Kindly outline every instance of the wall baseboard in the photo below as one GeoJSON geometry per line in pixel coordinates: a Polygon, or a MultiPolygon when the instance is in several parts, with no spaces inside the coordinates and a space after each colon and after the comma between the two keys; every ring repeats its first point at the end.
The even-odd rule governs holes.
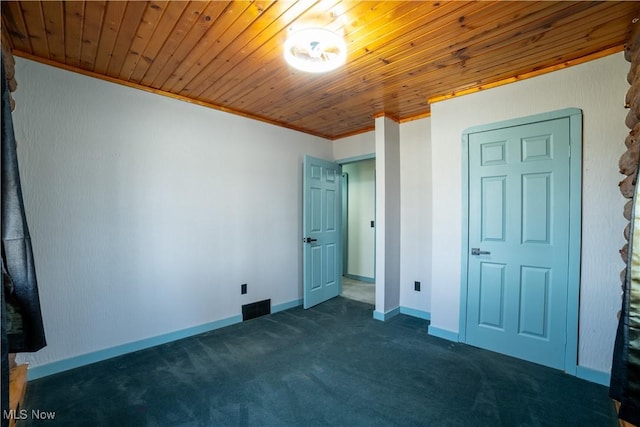
{"type": "MultiPolygon", "coordinates": [[[[133,342],[112,347],[34,367],[28,368],[28,380],[33,380],[119,356],[152,347],[211,331],[242,322],[242,315],[237,315],[231,317],[169,333],[133,342]]],[[[282,311],[302,305],[302,299],[300,299],[272,306],[272,313],[276,313],[282,311]]]]}
{"type": "Polygon", "coordinates": [[[610,385],[611,377],[610,373],[604,372],[578,365],[576,368],[576,377],[588,381],[602,385],[607,387],[610,385]]]}
{"type": "Polygon", "coordinates": [[[378,311],[374,311],[373,314],[373,318],[377,320],[384,321],[385,321],[395,316],[400,313],[400,306],[385,313],[383,313],[378,311]]]}
{"type": "Polygon", "coordinates": [[[304,305],[303,304],[303,299],[297,299],[299,300],[295,300],[288,302],[279,304],[272,306],[272,313],[275,313],[293,308],[304,305]]]}
{"type": "Polygon", "coordinates": [[[450,331],[445,329],[442,329],[429,324],[428,331],[429,335],[444,339],[455,342],[459,342],[459,337],[457,332],[450,331]]]}
{"type": "Polygon", "coordinates": [[[373,311],[373,318],[381,321],[385,321],[399,314],[403,314],[422,319],[426,320],[430,320],[430,313],[425,311],[420,310],[401,306],[394,309],[384,313],[377,311],[373,311]]]}
{"type": "Polygon", "coordinates": [[[428,312],[416,309],[401,306],[400,309],[400,313],[425,320],[430,320],[430,312],[428,312]]]}

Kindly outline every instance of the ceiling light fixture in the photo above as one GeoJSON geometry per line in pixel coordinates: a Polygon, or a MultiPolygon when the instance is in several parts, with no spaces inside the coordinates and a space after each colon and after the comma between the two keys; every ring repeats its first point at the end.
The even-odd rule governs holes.
{"type": "Polygon", "coordinates": [[[346,44],[342,37],[330,30],[320,27],[302,28],[291,33],[284,46],[284,56],[286,61],[293,67],[302,71],[316,73],[327,72],[337,68],[345,63],[347,54],[346,44]]]}

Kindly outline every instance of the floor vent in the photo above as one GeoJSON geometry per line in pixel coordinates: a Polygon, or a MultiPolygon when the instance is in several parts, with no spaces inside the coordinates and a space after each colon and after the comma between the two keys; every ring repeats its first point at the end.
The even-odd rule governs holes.
{"type": "Polygon", "coordinates": [[[243,321],[249,320],[255,318],[272,313],[271,312],[271,300],[267,299],[262,301],[246,304],[242,306],[242,311],[243,321]]]}

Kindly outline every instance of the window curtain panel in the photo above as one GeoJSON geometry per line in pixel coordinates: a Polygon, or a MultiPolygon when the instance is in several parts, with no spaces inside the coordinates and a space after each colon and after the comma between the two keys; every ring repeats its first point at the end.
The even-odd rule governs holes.
{"type": "Polygon", "coordinates": [[[620,402],[619,418],[635,425],[640,425],[640,197],[638,193],[640,185],[636,185],[634,192],[626,276],[623,286],[622,307],[616,335],[612,365],[610,389],[610,397],[620,402]]]}
{"type": "Polygon", "coordinates": [[[1,427],[8,427],[9,421],[9,417],[5,416],[5,410],[9,410],[9,381],[8,342],[5,328],[6,320],[5,322],[4,295],[4,286],[0,287],[1,299],[1,307],[0,311],[1,323],[1,342],[0,346],[1,352],[1,372],[0,381],[1,407],[2,411],[1,422],[1,427]]]}
{"type": "MultiPolygon", "coordinates": [[[[2,59],[2,109],[1,132],[2,136],[1,193],[2,274],[3,278],[2,307],[2,373],[3,383],[8,376],[4,375],[8,368],[7,353],[34,352],[44,347],[46,343],[41,313],[37,282],[31,242],[25,215],[19,173],[15,138],[10,105],[9,90],[5,72],[4,62],[2,59]]],[[[2,385],[3,392],[8,389],[2,385]]],[[[5,395],[1,402],[5,404],[5,395]]]]}

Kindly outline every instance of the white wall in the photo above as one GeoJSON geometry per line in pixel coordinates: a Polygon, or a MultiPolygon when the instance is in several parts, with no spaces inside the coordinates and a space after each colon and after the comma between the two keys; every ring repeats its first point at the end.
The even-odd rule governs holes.
{"type": "Polygon", "coordinates": [[[333,142],[333,151],[334,159],[339,160],[349,159],[374,154],[375,152],[375,133],[371,131],[339,139],[333,142]]]}
{"type": "Polygon", "coordinates": [[[375,253],[375,228],[371,226],[370,222],[375,219],[375,159],[369,159],[343,165],[342,171],[348,174],[348,212],[347,243],[348,257],[347,274],[373,279],[375,275],[374,267],[375,253]]]}
{"type": "Polygon", "coordinates": [[[15,95],[17,106],[14,117],[27,217],[32,235],[48,347],[24,358],[35,366],[239,315],[243,304],[271,297],[273,305],[301,299],[302,158],[305,153],[330,160],[333,156],[333,143],[324,139],[71,73],[18,58],[16,73],[21,84],[15,95]],[[248,295],[240,295],[240,284],[248,283],[248,295]]]}
{"type": "Polygon", "coordinates": [[[400,236],[401,224],[400,211],[401,207],[400,190],[400,143],[399,124],[387,117],[377,117],[375,121],[376,173],[376,263],[375,269],[376,287],[376,306],[377,318],[399,307],[400,299],[400,236]]]}
{"type": "Polygon", "coordinates": [[[431,118],[425,118],[400,124],[401,221],[401,266],[400,305],[425,312],[431,312],[431,271],[432,251],[437,249],[433,247],[431,228],[432,216],[432,201],[431,148],[430,144],[431,132],[431,118]],[[421,292],[415,292],[414,286],[415,281],[421,281],[421,292]]]}
{"type": "Polygon", "coordinates": [[[616,314],[620,306],[620,289],[619,272],[624,266],[618,252],[624,243],[622,233],[625,223],[621,213],[624,202],[617,185],[622,177],[618,172],[618,160],[624,149],[624,139],[628,131],[624,124],[626,112],[623,107],[624,96],[629,86],[625,79],[629,66],[621,53],[542,76],[434,104],[432,110],[433,219],[432,227],[433,239],[431,320],[433,327],[458,332],[460,293],[461,231],[461,134],[467,127],[571,107],[583,109],[583,220],[580,310],[579,366],[609,373],[616,326],[616,314]]]}

